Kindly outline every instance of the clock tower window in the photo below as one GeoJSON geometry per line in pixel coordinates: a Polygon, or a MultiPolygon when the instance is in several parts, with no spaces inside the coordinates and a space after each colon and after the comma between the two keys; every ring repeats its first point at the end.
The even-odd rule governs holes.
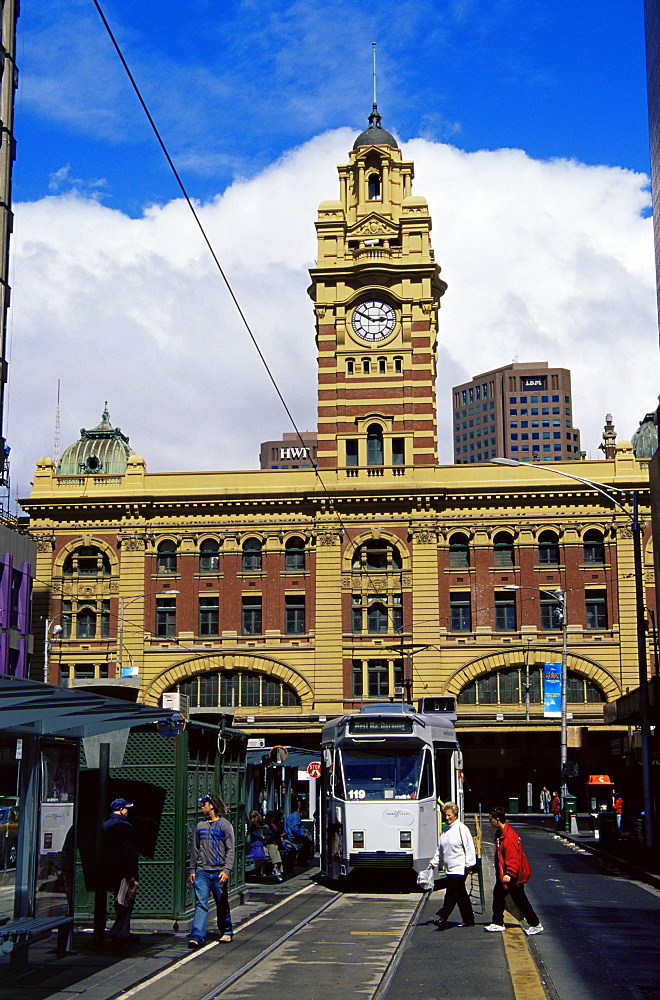
{"type": "Polygon", "coordinates": [[[362,363],[363,371],[364,374],[369,374],[370,372],[370,360],[368,359],[363,359],[362,363]]]}
{"type": "Polygon", "coordinates": [[[386,373],[386,359],[382,357],[378,359],[378,371],[382,374],[386,373]]]}
{"type": "Polygon", "coordinates": [[[381,200],[381,179],[379,174],[374,172],[369,175],[368,180],[368,194],[369,200],[381,200]]]}
{"type": "Polygon", "coordinates": [[[381,427],[376,424],[371,424],[367,430],[367,464],[370,466],[382,466],[384,462],[383,432],[381,427]]]}

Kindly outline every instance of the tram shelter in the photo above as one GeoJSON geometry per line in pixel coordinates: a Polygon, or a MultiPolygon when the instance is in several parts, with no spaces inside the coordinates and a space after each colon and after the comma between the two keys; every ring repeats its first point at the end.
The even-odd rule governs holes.
{"type": "Polygon", "coordinates": [[[29,944],[57,929],[59,948],[67,948],[74,919],[74,894],[79,793],[79,767],[80,743],[87,738],[148,725],[155,734],[157,723],[176,724],[181,714],[76,689],[67,689],[8,675],[0,675],[0,801],[10,817],[2,830],[4,842],[0,891],[0,948],[16,966],[27,963],[29,944]]]}

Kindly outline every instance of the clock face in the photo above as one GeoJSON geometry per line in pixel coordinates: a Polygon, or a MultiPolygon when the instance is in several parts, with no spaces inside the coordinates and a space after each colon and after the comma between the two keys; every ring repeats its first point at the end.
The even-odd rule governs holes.
{"type": "Polygon", "coordinates": [[[395,328],[396,316],[394,309],[386,302],[378,300],[368,300],[358,305],[353,312],[352,325],[355,334],[363,340],[374,343],[381,341],[389,337],[395,328]]]}

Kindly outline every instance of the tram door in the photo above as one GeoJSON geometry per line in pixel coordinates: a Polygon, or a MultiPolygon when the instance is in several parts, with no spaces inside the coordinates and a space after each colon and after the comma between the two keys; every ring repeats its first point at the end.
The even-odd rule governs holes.
{"type": "Polygon", "coordinates": [[[461,750],[455,750],[452,754],[452,776],[454,784],[454,800],[457,804],[459,808],[459,817],[464,820],[464,791],[463,758],[461,750]]]}
{"type": "Polygon", "coordinates": [[[448,801],[451,801],[455,791],[454,768],[453,756],[454,752],[452,748],[436,744],[434,748],[435,775],[436,781],[436,794],[438,814],[438,832],[440,832],[442,821],[441,805],[448,801]]]}

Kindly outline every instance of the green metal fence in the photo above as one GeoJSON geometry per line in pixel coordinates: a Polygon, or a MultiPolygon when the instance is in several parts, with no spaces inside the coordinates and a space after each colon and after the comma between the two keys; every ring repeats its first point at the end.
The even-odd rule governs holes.
{"type": "MultiPolygon", "coordinates": [[[[199,798],[210,791],[219,793],[228,806],[228,818],[234,827],[236,842],[236,858],[229,886],[230,895],[242,890],[245,884],[245,772],[246,735],[234,729],[193,723],[176,739],[166,739],[152,731],[137,730],[130,733],[122,766],[110,769],[107,798],[124,797],[135,803],[130,819],[135,826],[141,850],[139,890],[134,911],[136,918],[180,920],[191,914],[194,903],[192,887],[187,878],[191,840],[197,823],[201,818],[199,798]]],[[[77,919],[91,918],[94,911],[94,892],[97,862],[94,852],[94,838],[97,822],[98,798],[98,772],[87,768],[82,753],[78,839],[80,863],[77,868],[75,914],[77,919]]]]}

